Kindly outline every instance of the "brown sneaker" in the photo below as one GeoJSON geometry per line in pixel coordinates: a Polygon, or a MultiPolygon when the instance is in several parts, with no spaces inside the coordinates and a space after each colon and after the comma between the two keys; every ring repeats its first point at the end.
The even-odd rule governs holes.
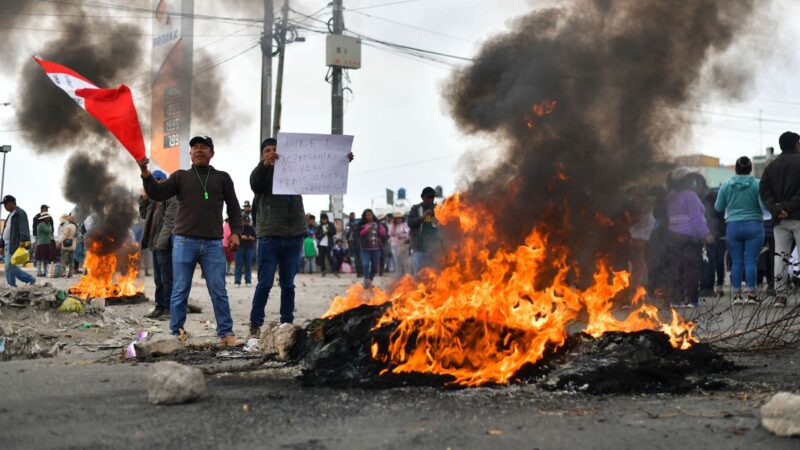
{"type": "Polygon", "coordinates": [[[249,337],[259,338],[261,334],[260,331],[260,326],[253,323],[250,323],[249,328],[249,337]]]}
{"type": "Polygon", "coordinates": [[[221,347],[236,347],[243,346],[244,342],[240,340],[233,335],[228,335],[221,338],[219,345],[221,347]]]}

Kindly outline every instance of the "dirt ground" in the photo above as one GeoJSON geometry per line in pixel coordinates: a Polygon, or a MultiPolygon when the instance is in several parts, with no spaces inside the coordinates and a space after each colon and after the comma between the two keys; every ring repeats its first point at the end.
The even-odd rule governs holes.
{"type": "MultiPolygon", "coordinates": [[[[8,321],[32,326],[52,344],[61,343],[65,345],[57,354],[62,358],[91,358],[93,353],[108,350],[126,345],[134,340],[138,332],[147,330],[150,334],[159,333],[169,333],[168,320],[151,320],[143,317],[153,308],[154,284],[153,278],[141,276],[140,280],[144,285],[149,302],[120,306],[110,306],[85,314],[62,315],[55,311],[39,311],[32,308],[17,309],[7,308],[0,309],[0,321],[8,321]],[[80,326],[87,323],[93,324],[90,328],[80,326]]],[[[319,274],[298,274],[296,278],[296,300],[295,323],[301,324],[323,314],[334,297],[343,294],[347,288],[358,281],[354,274],[341,274],[340,279],[330,275],[323,277],[319,274]]],[[[185,328],[191,337],[189,343],[198,345],[217,341],[215,330],[215,320],[209,295],[198,268],[193,279],[190,301],[203,306],[202,314],[188,314],[185,328]]],[[[252,286],[235,287],[233,276],[227,277],[227,287],[234,325],[234,333],[243,338],[247,337],[251,303],[257,277],[254,271],[252,286]]],[[[277,277],[267,305],[265,322],[279,320],[280,292],[277,277]]],[[[54,287],[65,290],[78,280],[74,278],[39,278],[37,284],[51,283],[54,287]]],[[[389,277],[377,278],[375,283],[379,286],[389,282],[389,277]]]]}

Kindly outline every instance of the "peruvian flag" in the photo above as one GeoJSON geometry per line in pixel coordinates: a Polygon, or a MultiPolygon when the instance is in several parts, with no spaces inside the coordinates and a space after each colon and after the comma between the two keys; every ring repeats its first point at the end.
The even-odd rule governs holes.
{"type": "Polygon", "coordinates": [[[34,56],[34,60],[41,66],[51,80],[111,132],[137,161],[146,157],[144,142],[138,118],[130,90],[125,84],[113,89],[100,88],[78,73],[64,66],[52,62],[46,61],[34,56]]]}

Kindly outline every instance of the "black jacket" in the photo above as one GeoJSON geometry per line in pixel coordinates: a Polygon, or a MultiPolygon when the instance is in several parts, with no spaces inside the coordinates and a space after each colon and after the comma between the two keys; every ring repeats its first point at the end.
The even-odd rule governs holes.
{"type": "Polygon", "coordinates": [[[171,238],[178,206],[176,199],[170,198],[162,202],[157,202],[140,197],[139,200],[139,208],[140,216],[145,222],[142,238],[141,247],[151,250],[167,250],[171,249],[171,238]],[[160,203],[154,215],[153,210],[157,203],[160,203]],[[153,231],[149,233],[150,227],[154,227],[153,231]],[[153,237],[151,242],[151,233],[153,237]]]}
{"type": "Polygon", "coordinates": [[[782,152],[778,157],[768,164],[763,173],[760,181],[759,194],[767,209],[772,215],[774,223],[778,224],[778,214],[782,209],[789,214],[786,220],[800,220],[800,153],[792,152],[782,152]]]}
{"type": "Polygon", "coordinates": [[[251,173],[250,184],[255,196],[252,207],[257,237],[274,237],[289,238],[307,236],[307,226],[302,196],[298,195],[274,195],[272,191],[274,167],[266,167],[261,161],[251,173]]]}
{"type": "Polygon", "coordinates": [[[336,228],[334,224],[328,221],[327,233],[323,233],[323,225],[321,224],[317,226],[316,231],[316,238],[318,247],[325,234],[328,236],[328,247],[332,249],[335,243],[336,228]]]}
{"type": "Polygon", "coordinates": [[[422,252],[432,250],[438,250],[443,244],[438,234],[438,230],[432,238],[434,242],[423,242],[422,229],[424,218],[424,212],[429,209],[432,211],[435,210],[436,203],[427,209],[422,202],[413,206],[410,211],[407,221],[410,229],[410,238],[411,250],[422,252]]]}
{"type": "Polygon", "coordinates": [[[29,224],[26,212],[21,208],[17,207],[11,219],[10,223],[6,223],[5,226],[10,226],[10,241],[5,243],[13,254],[20,245],[21,242],[30,242],[31,238],[31,235],[29,231],[29,224]]]}

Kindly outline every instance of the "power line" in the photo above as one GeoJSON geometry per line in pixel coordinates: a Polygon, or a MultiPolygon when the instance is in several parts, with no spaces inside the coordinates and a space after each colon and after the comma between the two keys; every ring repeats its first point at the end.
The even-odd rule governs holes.
{"type": "MultiPolygon", "coordinates": [[[[31,31],[51,32],[68,33],[83,33],[93,35],[115,35],[119,32],[109,31],[111,32],[93,31],[87,31],[83,29],[50,29],[26,27],[6,26],[1,27],[5,29],[11,29],[31,31]]],[[[229,34],[194,34],[195,37],[225,37],[229,34]]],[[[146,36],[148,37],[157,36],[150,33],[128,33],[128,35],[137,36],[146,36]]],[[[260,36],[260,34],[253,34],[251,35],[240,35],[243,36],[260,36]]]]}
{"type": "Polygon", "coordinates": [[[460,154],[455,154],[445,155],[438,157],[429,158],[422,160],[391,166],[375,169],[371,169],[367,171],[357,172],[350,174],[352,176],[362,175],[389,170],[417,165],[428,163],[435,161],[443,160],[461,156],[463,154],[459,153],[460,154]]]}
{"type": "MultiPolygon", "coordinates": [[[[63,4],[81,7],[87,6],[104,8],[114,10],[139,12],[148,14],[152,17],[154,11],[148,8],[135,7],[118,4],[93,1],[63,0],[35,0],[44,3],[50,3],[63,4]]],[[[172,16],[184,18],[224,21],[242,22],[263,23],[263,19],[259,18],[220,16],[180,12],[174,11],[166,11],[165,14],[172,16]]]]}
{"type": "MultiPolygon", "coordinates": [[[[291,11],[304,17],[304,19],[300,21],[291,21],[295,24],[298,25],[302,25],[304,21],[311,20],[326,25],[327,28],[328,24],[328,21],[325,21],[313,16],[314,15],[308,15],[304,13],[298,11],[292,8],[290,8],[291,11]]],[[[324,31],[327,33],[330,31],[324,31]]]]}
{"type": "Polygon", "coordinates": [[[327,4],[321,8],[313,13],[309,15],[296,10],[290,6],[291,11],[304,17],[305,18],[296,23],[301,24],[308,20],[313,20],[327,24],[327,22],[319,20],[316,16],[328,8],[331,5],[327,4]]]}
{"type": "Polygon", "coordinates": [[[473,62],[473,59],[455,55],[429,50],[409,46],[390,42],[370,37],[356,32],[352,30],[348,29],[351,33],[360,38],[364,41],[368,41],[387,46],[408,51],[421,53],[438,56],[455,59],[468,62],[473,62]]]}
{"type": "Polygon", "coordinates": [[[461,37],[447,34],[443,33],[433,30],[412,25],[381,17],[366,13],[361,12],[357,9],[345,9],[345,12],[355,13],[369,18],[380,20],[390,23],[409,28],[430,33],[436,35],[470,43],[476,43],[475,41],[471,40],[461,37]]]}
{"type": "Polygon", "coordinates": [[[361,10],[368,9],[383,7],[396,5],[409,3],[421,1],[422,0],[399,0],[401,1],[396,1],[379,4],[366,6],[353,9],[350,11],[357,11],[361,10]]]}

